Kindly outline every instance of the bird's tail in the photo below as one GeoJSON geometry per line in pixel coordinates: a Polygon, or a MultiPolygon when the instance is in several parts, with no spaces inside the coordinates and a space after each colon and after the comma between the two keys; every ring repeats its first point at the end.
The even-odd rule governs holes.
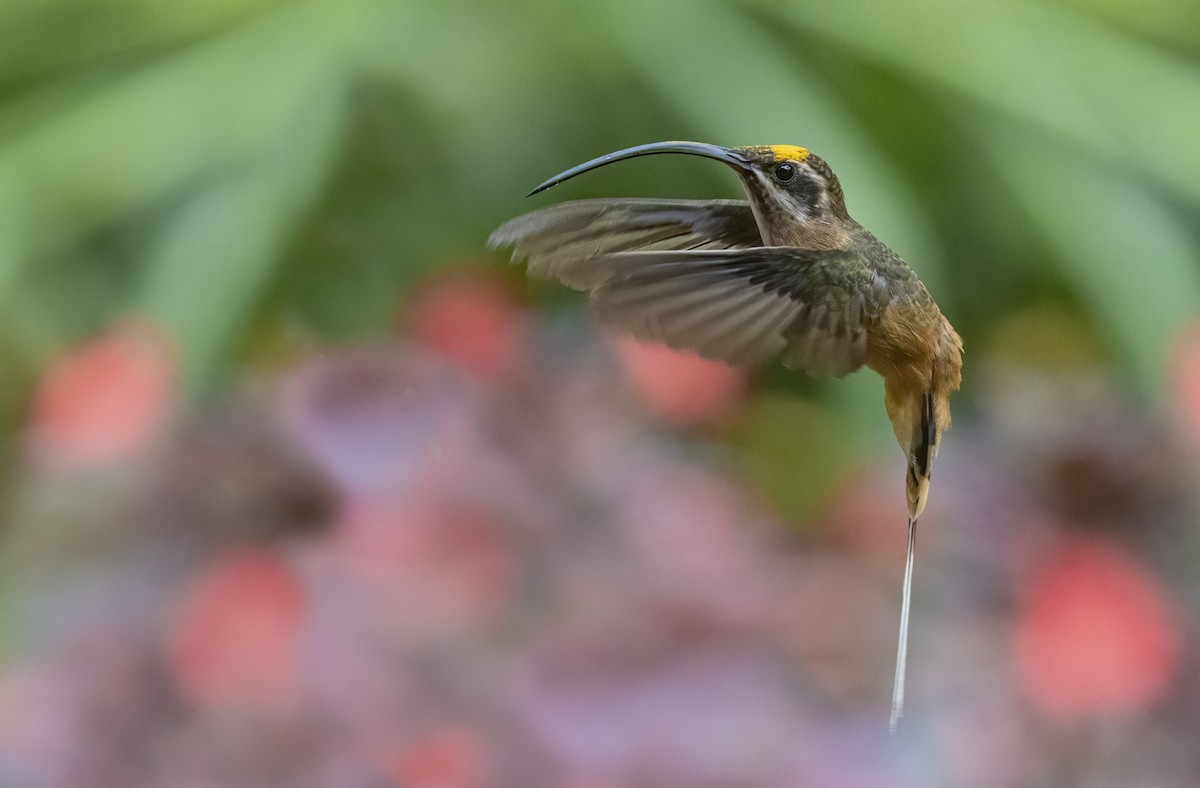
{"type": "MultiPolygon", "coordinates": [[[[904,411],[911,428],[907,442],[901,438],[902,444],[907,443],[907,455],[906,495],[909,513],[908,524],[908,539],[903,586],[902,605],[894,687],[889,730],[895,734],[904,711],[904,695],[908,637],[917,519],[924,510],[928,497],[933,459],[936,455],[940,434],[934,391],[928,391],[910,401],[904,411]]],[[[902,429],[897,427],[897,436],[902,437],[902,429]]]]}
{"type": "Polygon", "coordinates": [[[898,441],[905,452],[907,462],[906,485],[906,500],[910,518],[916,520],[925,508],[928,496],[933,461],[937,453],[941,431],[938,415],[937,394],[931,389],[919,390],[905,389],[885,380],[885,398],[889,416],[898,441]]]}
{"type": "Polygon", "coordinates": [[[903,586],[902,603],[898,645],[889,729],[892,734],[896,733],[904,711],[904,703],[906,672],[908,636],[915,548],[916,520],[910,517],[908,523],[908,541],[903,586]]]}
{"type": "Polygon", "coordinates": [[[903,585],[902,607],[890,727],[891,732],[896,732],[904,710],[904,693],[917,519],[923,512],[927,502],[933,461],[936,457],[942,432],[950,426],[949,395],[958,388],[961,380],[961,340],[943,318],[944,328],[930,379],[923,391],[908,389],[885,377],[885,400],[896,435],[907,456],[906,495],[909,513],[907,552],[903,585]]]}
{"type": "Polygon", "coordinates": [[[940,432],[935,413],[935,394],[931,391],[926,391],[922,396],[917,417],[914,424],[908,458],[906,485],[907,502],[910,518],[915,520],[920,516],[926,505],[929,490],[933,460],[936,455],[940,437],[940,432]]]}

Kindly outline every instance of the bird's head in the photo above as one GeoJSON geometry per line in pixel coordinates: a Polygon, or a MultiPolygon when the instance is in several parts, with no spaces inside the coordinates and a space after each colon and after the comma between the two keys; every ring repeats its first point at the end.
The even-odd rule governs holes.
{"type": "Polygon", "coordinates": [[[805,148],[789,145],[754,146],[729,148],[704,143],[672,141],[641,145],[610,153],[567,170],[547,180],[530,193],[535,194],[582,173],[617,161],[650,154],[673,153],[702,156],[724,162],[737,172],[751,204],[765,245],[790,245],[814,248],[838,248],[846,242],[849,219],[839,181],[826,162],[805,148]]]}

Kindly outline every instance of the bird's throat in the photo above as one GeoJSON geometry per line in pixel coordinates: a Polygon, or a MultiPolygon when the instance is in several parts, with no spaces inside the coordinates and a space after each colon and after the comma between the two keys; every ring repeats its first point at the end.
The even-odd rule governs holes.
{"type": "Polygon", "coordinates": [[[774,246],[789,246],[807,249],[824,249],[833,250],[846,248],[850,241],[850,232],[842,222],[818,221],[790,221],[788,222],[775,222],[771,240],[764,239],[768,244],[774,246]]]}

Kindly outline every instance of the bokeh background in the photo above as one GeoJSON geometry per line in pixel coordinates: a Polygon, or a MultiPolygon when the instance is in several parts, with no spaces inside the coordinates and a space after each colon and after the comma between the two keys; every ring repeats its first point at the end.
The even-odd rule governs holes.
{"type": "Polygon", "coordinates": [[[0,429],[0,784],[6,788],[192,786],[627,788],[798,786],[1188,786],[1200,784],[1200,511],[1197,507],[1200,387],[1200,5],[1187,0],[633,1],[199,0],[6,0],[0,4],[0,429]],[[484,244],[489,230],[520,211],[579,196],[737,197],[733,174],[709,161],[661,156],[604,169],[527,201],[528,188],[572,164],[633,143],[682,138],[729,144],[792,143],[816,149],[841,175],[852,213],[916,267],[966,341],[966,371],[919,538],[907,715],[899,737],[886,735],[904,542],[903,468],[872,373],[818,381],[777,368],[741,372],[597,330],[577,295],[532,283],[484,244]]]}

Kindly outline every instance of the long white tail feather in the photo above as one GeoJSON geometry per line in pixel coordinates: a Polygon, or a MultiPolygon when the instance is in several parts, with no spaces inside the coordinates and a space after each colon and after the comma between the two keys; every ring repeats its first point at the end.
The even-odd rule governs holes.
{"type": "Polygon", "coordinates": [[[903,716],[909,622],[916,528],[916,517],[910,517],[908,523],[908,536],[906,561],[903,584],[899,637],[896,662],[893,695],[889,725],[889,730],[893,735],[897,732],[900,720],[903,716]]]}

